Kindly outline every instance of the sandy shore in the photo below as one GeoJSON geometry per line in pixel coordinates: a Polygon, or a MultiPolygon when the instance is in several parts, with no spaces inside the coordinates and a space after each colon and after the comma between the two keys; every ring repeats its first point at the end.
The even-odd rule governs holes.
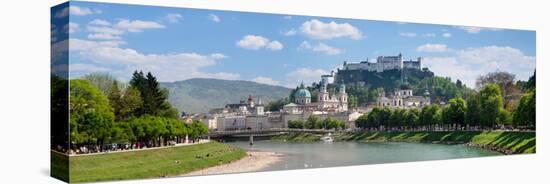
{"type": "Polygon", "coordinates": [[[185,176],[208,175],[215,174],[220,174],[235,173],[246,172],[257,171],[266,167],[274,163],[278,162],[282,160],[283,155],[278,153],[272,152],[266,152],[248,151],[246,156],[243,158],[234,162],[197,171],[192,172],[182,175],[185,176]]]}

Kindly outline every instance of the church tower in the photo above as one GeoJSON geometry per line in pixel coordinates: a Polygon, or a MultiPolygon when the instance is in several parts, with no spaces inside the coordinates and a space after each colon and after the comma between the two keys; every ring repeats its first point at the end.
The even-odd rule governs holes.
{"type": "Polygon", "coordinates": [[[327,91],[327,85],[329,85],[325,82],[327,81],[321,81],[320,88],[318,96],[318,102],[324,102],[329,100],[329,93],[327,91]]]}
{"type": "Polygon", "coordinates": [[[339,87],[338,96],[338,97],[340,104],[340,110],[343,111],[347,111],[348,109],[348,96],[346,92],[346,87],[343,81],[342,81],[339,87]]]}

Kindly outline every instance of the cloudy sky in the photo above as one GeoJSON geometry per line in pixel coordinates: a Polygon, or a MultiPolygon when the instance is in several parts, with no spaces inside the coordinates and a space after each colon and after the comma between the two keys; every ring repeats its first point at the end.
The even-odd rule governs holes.
{"type": "Polygon", "coordinates": [[[70,63],[70,77],[75,78],[93,72],[107,72],[120,79],[127,81],[134,70],[151,71],[161,81],[175,81],[198,77],[255,81],[261,83],[292,87],[303,81],[307,83],[320,80],[320,76],[342,66],[343,61],[356,62],[382,55],[395,55],[402,53],[406,59],[425,58],[424,66],[428,67],[438,75],[463,80],[469,87],[474,87],[476,77],[493,71],[505,71],[513,73],[521,80],[526,80],[535,70],[535,31],[529,31],[459,26],[452,26],[313,17],[189,9],[78,2],[71,2],[71,7],[52,8],[52,55],[55,59],[58,51],[63,53],[63,46],[69,44],[68,56],[70,63]],[[70,21],[66,18],[70,15],[70,21]]]}

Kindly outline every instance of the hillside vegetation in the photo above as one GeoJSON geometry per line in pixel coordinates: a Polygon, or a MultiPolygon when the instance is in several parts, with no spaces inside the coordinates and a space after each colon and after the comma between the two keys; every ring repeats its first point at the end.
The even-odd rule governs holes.
{"type": "Polygon", "coordinates": [[[196,78],[182,81],[167,83],[161,83],[161,86],[169,90],[169,100],[172,105],[180,111],[188,113],[208,112],[211,108],[222,108],[225,104],[238,103],[242,99],[246,100],[249,95],[253,96],[255,100],[261,99],[265,105],[268,101],[273,101],[288,96],[290,89],[284,87],[255,83],[257,82],[231,80],[209,79],[196,78]]]}

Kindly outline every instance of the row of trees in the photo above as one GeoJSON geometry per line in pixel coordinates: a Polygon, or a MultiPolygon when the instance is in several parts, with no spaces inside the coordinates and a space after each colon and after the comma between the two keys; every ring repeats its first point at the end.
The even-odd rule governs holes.
{"type": "Polygon", "coordinates": [[[490,83],[482,87],[479,93],[471,94],[466,101],[460,97],[456,97],[448,101],[447,105],[443,106],[435,104],[423,107],[421,110],[415,109],[397,109],[393,110],[388,108],[375,108],[369,113],[361,116],[355,122],[357,127],[369,129],[396,129],[400,130],[413,129],[431,130],[437,127],[444,129],[450,129],[455,130],[467,127],[474,128],[494,128],[498,125],[512,125],[522,128],[535,128],[535,98],[534,91],[522,97],[519,107],[513,112],[508,111],[504,107],[499,85],[490,83]]]}
{"type": "Polygon", "coordinates": [[[177,119],[177,112],[168,101],[168,92],[161,88],[155,77],[150,72],[146,76],[141,72],[135,71],[128,86],[122,85],[117,81],[106,75],[94,74],[86,76],[81,79],[74,79],[70,81],[70,132],[71,148],[96,146],[101,152],[106,143],[130,143],[131,147],[156,146],[167,145],[168,141],[181,142],[183,137],[187,136],[194,140],[207,133],[207,128],[203,123],[196,121],[188,125],[177,119]]]}
{"type": "Polygon", "coordinates": [[[305,121],[301,120],[289,120],[288,123],[288,127],[290,128],[303,129],[343,129],[345,128],[345,124],[343,121],[339,120],[329,117],[323,120],[320,120],[320,118],[312,115],[305,121]]]}

